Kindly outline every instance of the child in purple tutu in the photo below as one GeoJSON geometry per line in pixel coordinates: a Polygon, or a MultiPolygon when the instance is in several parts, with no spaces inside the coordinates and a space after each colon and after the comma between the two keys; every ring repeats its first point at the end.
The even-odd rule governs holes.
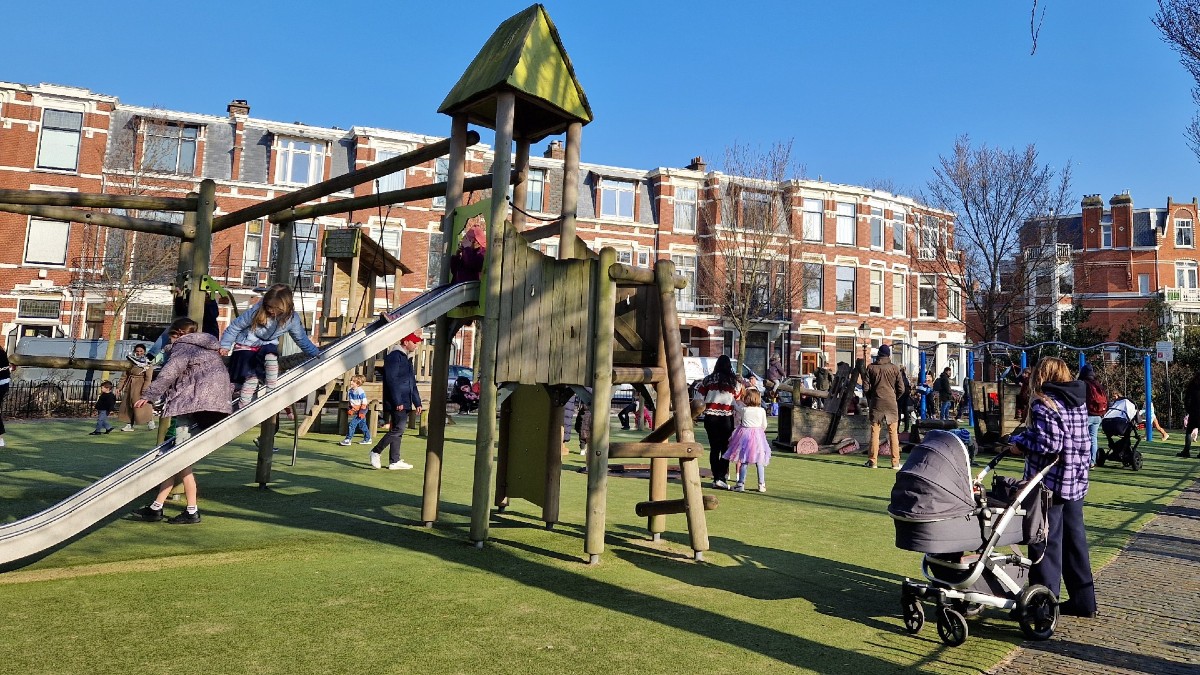
{"type": "Polygon", "coordinates": [[[757,389],[749,388],[744,395],[742,401],[745,405],[740,424],[733,433],[729,443],[729,448],[723,458],[739,464],[737,482],[732,490],[744,493],[747,464],[756,464],[758,479],[758,492],[766,493],[765,468],[770,459],[770,445],[766,435],[767,416],[765,410],[761,405],[761,394],[757,389]]]}

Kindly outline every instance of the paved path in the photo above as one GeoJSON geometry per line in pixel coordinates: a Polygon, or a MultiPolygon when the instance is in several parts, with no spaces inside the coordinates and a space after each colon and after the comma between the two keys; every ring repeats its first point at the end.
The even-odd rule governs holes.
{"type": "Polygon", "coordinates": [[[1137,534],[1122,552],[1095,577],[1101,615],[1091,620],[1064,616],[1052,640],[1045,642],[1026,642],[1005,661],[989,672],[993,675],[1108,674],[1200,675],[1200,482],[1196,482],[1137,534]]]}

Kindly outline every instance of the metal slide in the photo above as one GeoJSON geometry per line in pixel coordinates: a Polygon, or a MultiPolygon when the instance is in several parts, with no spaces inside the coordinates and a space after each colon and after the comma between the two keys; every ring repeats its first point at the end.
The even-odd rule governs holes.
{"type": "Polygon", "coordinates": [[[254,428],[292,403],[398,342],[404,337],[458,306],[478,302],[479,282],[465,282],[436,288],[389,312],[370,326],[342,338],[315,356],[281,375],[277,386],[243,409],[165,452],[155,448],[60,503],[37,514],[0,526],[0,566],[6,567],[66,541],[118,510],[175,474],[254,428]]]}

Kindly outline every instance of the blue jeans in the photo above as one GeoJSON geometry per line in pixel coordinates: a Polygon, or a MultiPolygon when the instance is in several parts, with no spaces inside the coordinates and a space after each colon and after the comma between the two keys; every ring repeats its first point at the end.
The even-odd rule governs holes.
{"type": "Polygon", "coordinates": [[[949,419],[949,412],[952,402],[948,400],[941,403],[940,414],[940,419],[945,420],[949,419]]]}
{"type": "Polygon", "coordinates": [[[371,441],[370,430],[365,417],[359,417],[356,415],[351,415],[349,419],[348,432],[345,440],[352,440],[356,432],[360,429],[362,430],[364,441],[371,441]]]}
{"type": "Polygon", "coordinates": [[[1098,434],[1102,418],[1101,416],[1096,416],[1088,415],[1088,427],[1091,438],[1091,463],[1095,465],[1099,447],[1099,441],[1098,434]]]}
{"type": "Polygon", "coordinates": [[[95,431],[105,431],[113,428],[108,422],[109,411],[103,410],[99,410],[97,420],[95,431]]]}

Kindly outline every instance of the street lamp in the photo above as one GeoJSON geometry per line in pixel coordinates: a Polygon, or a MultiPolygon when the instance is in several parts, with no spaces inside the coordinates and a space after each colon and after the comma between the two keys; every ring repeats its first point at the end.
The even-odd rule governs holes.
{"type": "Polygon", "coordinates": [[[857,329],[858,335],[862,343],[864,367],[868,362],[869,354],[869,341],[871,330],[867,323],[864,320],[857,329]]]}

